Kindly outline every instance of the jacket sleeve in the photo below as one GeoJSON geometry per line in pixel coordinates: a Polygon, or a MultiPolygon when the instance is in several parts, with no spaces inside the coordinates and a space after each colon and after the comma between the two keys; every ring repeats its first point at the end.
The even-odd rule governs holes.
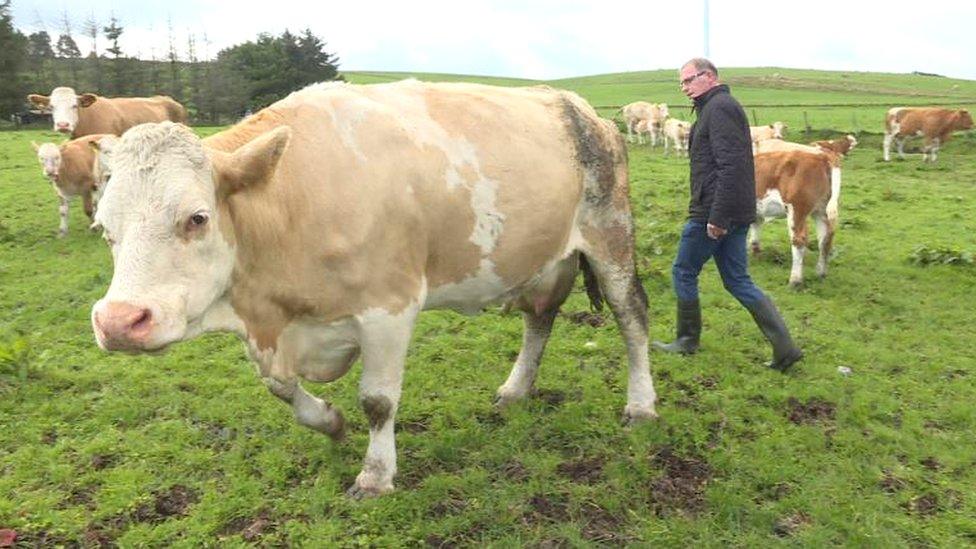
{"type": "Polygon", "coordinates": [[[744,160],[742,156],[746,152],[751,155],[751,142],[748,132],[744,132],[740,112],[733,104],[721,103],[710,114],[710,126],[709,130],[712,152],[715,163],[716,176],[714,182],[714,199],[709,214],[708,223],[726,229],[730,228],[731,220],[735,215],[736,204],[742,201],[736,200],[735,193],[739,192],[743,184],[744,160]]]}

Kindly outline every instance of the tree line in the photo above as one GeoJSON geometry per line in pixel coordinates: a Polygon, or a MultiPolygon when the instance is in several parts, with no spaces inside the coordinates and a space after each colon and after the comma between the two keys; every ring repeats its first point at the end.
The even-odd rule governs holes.
{"type": "Polygon", "coordinates": [[[255,39],[220,50],[213,59],[201,59],[198,41],[191,33],[183,45],[176,44],[171,24],[168,51],[142,59],[127,54],[119,47],[119,40],[125,31],[122,21],[113,16],[105,23],[90,17],[78,27],[64,15],[56,37],[45,30],[24,34],[16,28],[10,12],[12,0],[0,0],[0,117],[6,121],[12,113],[26,110],[25,96],[29,93],[47,94],[57,86],[70,86],[80,93],[89,92],[109,97],[169,95],[187,107],[192,122],[217,125],[234,121],[248,111],[256,111],[311,83],[341,79],[338,56],[326,51],[326,43],[307,29],[297,34],[287,30],[279,35],[259,34],[255,39]],[[79,38],[87,48],[84,52],[79,45],[79,38]]]}

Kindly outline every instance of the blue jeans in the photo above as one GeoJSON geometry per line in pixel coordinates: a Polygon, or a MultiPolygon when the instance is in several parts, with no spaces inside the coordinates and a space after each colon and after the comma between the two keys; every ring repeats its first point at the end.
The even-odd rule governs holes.
{"type": "Polygon", "coordinates": [[[689,220],[683,229],[677,255],[672,267],[673,285],[679,300],[689,301],[698,299],[698,277],[702,268],[709,258],[713,258],[721,276],[725,289],[744,305],[756,303],[765,297],[763,293],[753,282],[748,273],[748,259],[746,241],[749,225],[734,225],[719,239],[713,239],[707,236],[707,223],[703,221],[689,220]]]}

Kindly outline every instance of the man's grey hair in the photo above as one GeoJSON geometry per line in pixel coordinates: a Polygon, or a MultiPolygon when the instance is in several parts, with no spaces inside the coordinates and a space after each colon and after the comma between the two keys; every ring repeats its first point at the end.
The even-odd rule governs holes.
{"type": "Polygon", "coordinates": [[[700,57],[694,58],[682,65],[682,67],[693,65],[696,71],[708,71],[717,77],[719,73],[718,70],[712,62],[705,58],[700,57]]]}

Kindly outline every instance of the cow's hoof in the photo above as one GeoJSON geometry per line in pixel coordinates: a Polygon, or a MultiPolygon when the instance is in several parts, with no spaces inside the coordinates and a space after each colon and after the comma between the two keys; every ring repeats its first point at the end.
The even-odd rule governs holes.
{"type": "Polygon", "coordinates": [[[346,496],[354,500],[359,500],[377,497],[393,491],[393,487],[391,484],[388,488],[370,487],[362,486],[357,482],[346,492],[346,496]]]}
{"type": "Polygon", "coordinates": [[[622,426],[631,426],[651,421],[658,419],[658,415],[652,406],[648,407],[635,407],[628,406],[625,409],[622,419],[622,426]]]}
{"type": "Polygon", "coordinates": [[[64,232],[60,232],[57,234],[57,238],[62,239],[66,237],[67,236],[67,232],[65,230],[64,232]]]}
{"type": "Polygon", "coordinates": [[[524,399],[525,395],[518,395],[510,393],[504,393],[500,391],[495,395],[493,402],[494,408],[503,409],[519,401],[524,399]]]}
{"type": "Polygon", "coordinates": [[[798,290],[802,288],[803,284],[803,280],[791,280],[790,279],[789,284],[790,289],[794,290],[798,290]]]}

